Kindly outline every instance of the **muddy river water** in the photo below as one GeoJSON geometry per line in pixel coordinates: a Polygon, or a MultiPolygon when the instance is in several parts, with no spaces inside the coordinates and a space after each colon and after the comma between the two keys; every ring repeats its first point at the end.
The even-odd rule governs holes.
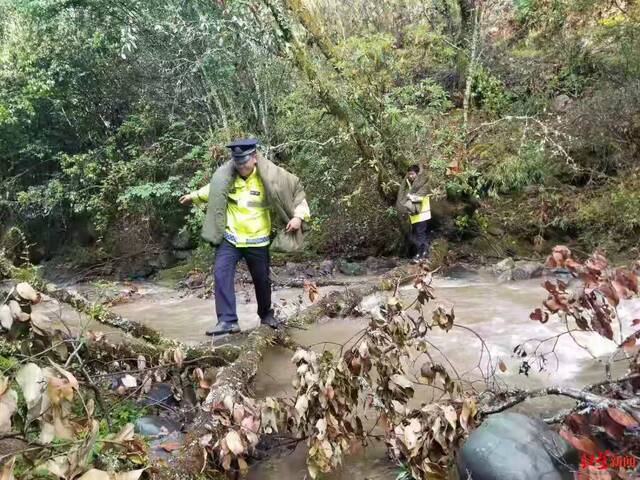
{"type": "MultiPolygon", "coordinates": [[[[477,376],[476,364],[486,369],[489,350],[493,362],[500,358],[507,367],[505,372],[497,371],[498,381],[516,387],[533,388],[549,385],[581,386],[603,379],[604,366],[595,357],[605,357],[613,351],[613,344],[594,334],[577,334],[576,338],[583,346],[579,346],[567,335],[560,337],[555,347],[555,353],[548,356],[547,369],[541,373],[534,369],[526,376],[518,373],[519,360],[513,356],[513,347],[528,340],[552,338],[564,329],[558,320],[542,324],[530,320],[529,313],[546,298],[540,279],[515,282],[500,283],[492,276],[473,275],[463,278],[438,277],[433,280],[438,304],[454,307],[456,323],[471,329],[487,343],[483,354],[482,344],[474,334],[463,328],[454,328],[448,332],[437,330],[428,333],[436,355],[440,350],[459,372],[477,376]]],[[[140,299],[112,308],[117,312],[133,320],[147,323],[170,337],[193,343],[205,340],[204,331],[214,321],[214,301],[189,297],[181,298],[176,291],[149,283],[138,284],[140,299]]],[[[343,344],[368,325],[365,317],[327,320],[304,330],[292,330],[291,335],[297,344],[312,345],[314,349],[337,348],[334,343],[343,344]]],[[[398,472],[397,467],[386,460],[383,445],[373,444],[349,457],[342,469],[326,477],[330,479],[394,479],[398,472]]],[[[292,393],[291,381],[295,370],[290,362],[291,352],[282,348],[273,348],[267,354],[255,381],[255,396],[280,396],[292,393]]],[[[249,475],[250,480],[303,479],[306,472],[303,447],[293,452],[255,465],[249,475]]],[[[250,329],[258,323],[251,285],[238,296],[238,310],[242,329],[250,329]]],[[[518,408],[522,411],[545,416],[571,404],[565,400],[543,398],[522,404],[518,408]]],[[[302,289],[281,289],[274,292],[273,298],[285,311],[307,305],[310,301],[302,296],[302,289]]],[[[622,319],[639,318],[640,304],[628,302],[620,307],[622,319]]],[[[362,301],[361,310],[375,309],[382,298],[373,296],[362,301]]],[[[428,391],[417,390],[414,402],[419,404],[430,400],[428,391]]],[[[402,290],[402,298],[410,299],[415,291],[409,288],[402,290]]],[[[550,341],[541,346],[542,351],[551,351],[554,342],[550,341]]],[[[320,288],[320,294],[326,294],[332,287],[320,288]]],[[[526,345],[536,345],[535,340],[526,345]]]]}

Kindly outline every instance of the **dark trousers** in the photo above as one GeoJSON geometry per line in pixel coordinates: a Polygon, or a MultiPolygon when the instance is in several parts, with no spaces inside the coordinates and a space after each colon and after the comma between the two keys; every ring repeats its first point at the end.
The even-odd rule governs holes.
{"type": "Polygon", "coordinates": [[[411,255],[422,255],[426,253],[429,247],[429,242],[428,221],[426,220],[421,222],[413,223],[411,227],[411,236],[412,250],[411,255]]]}
{"type": "Polygon", "coordinates": [[[236,265],[241,258],[245,259],[254,284],[258,308],[258,314],[261,320],[273,313],[271,306],[271,294],[269,247],[247,247],[239,248],[224,240],[217,249],[213,271],[215,286],[214,292],[217,317],[219,322],[234,323],[238,321],[236,310],[235,279],[236,265]]]}

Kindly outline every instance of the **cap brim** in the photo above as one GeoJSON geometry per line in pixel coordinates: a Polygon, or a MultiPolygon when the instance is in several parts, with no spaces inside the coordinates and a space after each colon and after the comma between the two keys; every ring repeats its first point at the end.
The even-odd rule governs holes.
{"type": "Polygon", "coordinates": [[[233,159],[236,164],[243,164],[247,162],[250,158],[251,154],[246,154],[248,155],[236,156],[232,156],[233,159]]]}

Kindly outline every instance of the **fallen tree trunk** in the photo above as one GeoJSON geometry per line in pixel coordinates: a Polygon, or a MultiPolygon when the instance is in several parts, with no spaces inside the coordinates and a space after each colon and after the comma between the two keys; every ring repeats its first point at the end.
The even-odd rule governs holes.
{"type": "Polygon", "coordinates": [[[61,288],[40,278],[33,270],[15,267],[10,260],[0,253],[0,277],[23,280],[30,284],[35,290],[71,307],[104,325],[118,329],[138,340],[135,342],[125,341],[123,348],[131,354],[142,355],[155,359],[168,349],[181,349],[185,354],[185,360],[191,360],[214,354],[220,357],[225,364],[233,362],[238,356],[240,351],[239,346],[226,344],[217,346],[206,343],[194,346],[188,346],[176,340],[168,339],[156,330],[144,324],[128,319],[113,312],[103,305],[93,303],[77,292],[61,288]]]}
{"type": "Polygon", "coordinates": [[[188,429],[189,437],[179,455],[172,459],[174,467],[190,475],[196,475],[202,466],[201,462],[193,460],[202,458],[202,447],[199,440],[206,435],[211,434],[217,439],[225,429],[213,416],[211,412],[218,405],[224,403],[226,398],[231,398],[235,402],[248,393],[251,384],[259,368],[262,358],[268,347],[284,339],[284,333],[288,327],[313,324],[324,316],[349,316],[365,297],[380,291],[392,290],[420,275],[420,267],[399,267],[387,273],[376,283],[354,286],[333,292],[312,305],[292,315],[284,320],[280,329],[275,330],[267,326],[261,326],[251,332],[245,342],[240,346],[239,354],[236,361],[218,371],[216,379],[193,422],[188,429]]]}

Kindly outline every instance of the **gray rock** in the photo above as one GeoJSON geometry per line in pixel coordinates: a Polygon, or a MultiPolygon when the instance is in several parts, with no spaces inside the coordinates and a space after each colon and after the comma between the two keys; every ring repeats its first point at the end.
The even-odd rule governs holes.
{"type": "Polygon", "coordinates": [[[577,463],[577,453],[560,436],[541,421],[519,413],[506,412],[490,416],[478,429],[472,432],[458,454],[457,464],[460,477],[466,479],[468,471],[474,480],[572,480],[573,475],[566,466],[577,463]]]}
{"type": "Polygon", "coordinates": [[[552,110],[558,113],[565,112],[571,102],[571,98],[565,94],[561,94],[554,99],[552,105],[552,110]]]}
{"type": "Polygon", "coordinates": [[[181,230],[173,236],[171,241],[171,245],[174,249],[179,250],[187,250],[193,248],[193,243],[190,236],[189,232],[185,230],[181,230]]]}
{"type": "Polygon", "coordinates": [[[177,432],[181,430],[181,425],[171,418],[152,415],[144,416],[137,420],[134,427],[136,432],[142,435],[158,437],[161,436],[165,436],[173,432],[177,432]]]}
{"type": "Polygon", "coordinates": [[[163,460],[167,459],[172,456],[171,452],[167,451],[166,446],[164,449],[161,445],[166,445],[170,443],[176,443],[180,445],[184,444],[184,435],[179,432],[172,432],[172,433],[163,438],[154,440],[149,443],[150,449],[149,453],[149,457],[151,461],[156,460],[163,460]]]}
{"type": "Polygon", "coordinates": [[[171,385],[167,383],[158,383],[153,385],[148,393],[143,397],[143,403],[148,406],[162,406],[168,408],[174,408],[178,407],[178,403],[174,398],[171,385]]]}
{"type": "Polygon", "coordinates": [[[515,263],[513,259],[509,257],[501,261],[494,265],[493,270],[497,273],[501,273],[505,271],[511,270],[515,268],[515,263]]]}
{"type": "Polygon", "coordinates": [[[457,263],[447,269],[446,273],[448,277],[459,279],[467,278],[478,274],[478,269],[468,264],[462,263],[457,263]]]}
{"type": "Polygon", "coordinates": [[[319,267],[319,272],[322,274],[328,275],[333,273],[333,270],[335,266],[333,260],[327,259],[322,262],[319,267]]]}
{"type": "Polygon", "coordinates": [[[355,276],[362,275],[366,272],[363,266],[357,263],[345,262],[341,262],[339,267],[339,271],[344,274],[350,276],[355,276]]]}
{"type": "Polygon", "coordinates": [[[515,261],[511,258],[506,258],[493,266],[492,269],[493,273],[498,277],[499,281],[504,282],[513,280],[513,271],[515,267],[515,261]]]}
{"type": "Polygon", "coordinates": [[[535,262],[524,261],[516,262],[516,264],[512,276],[514,280],[523,280],[541,277],[545,266],[535,262]]]}

